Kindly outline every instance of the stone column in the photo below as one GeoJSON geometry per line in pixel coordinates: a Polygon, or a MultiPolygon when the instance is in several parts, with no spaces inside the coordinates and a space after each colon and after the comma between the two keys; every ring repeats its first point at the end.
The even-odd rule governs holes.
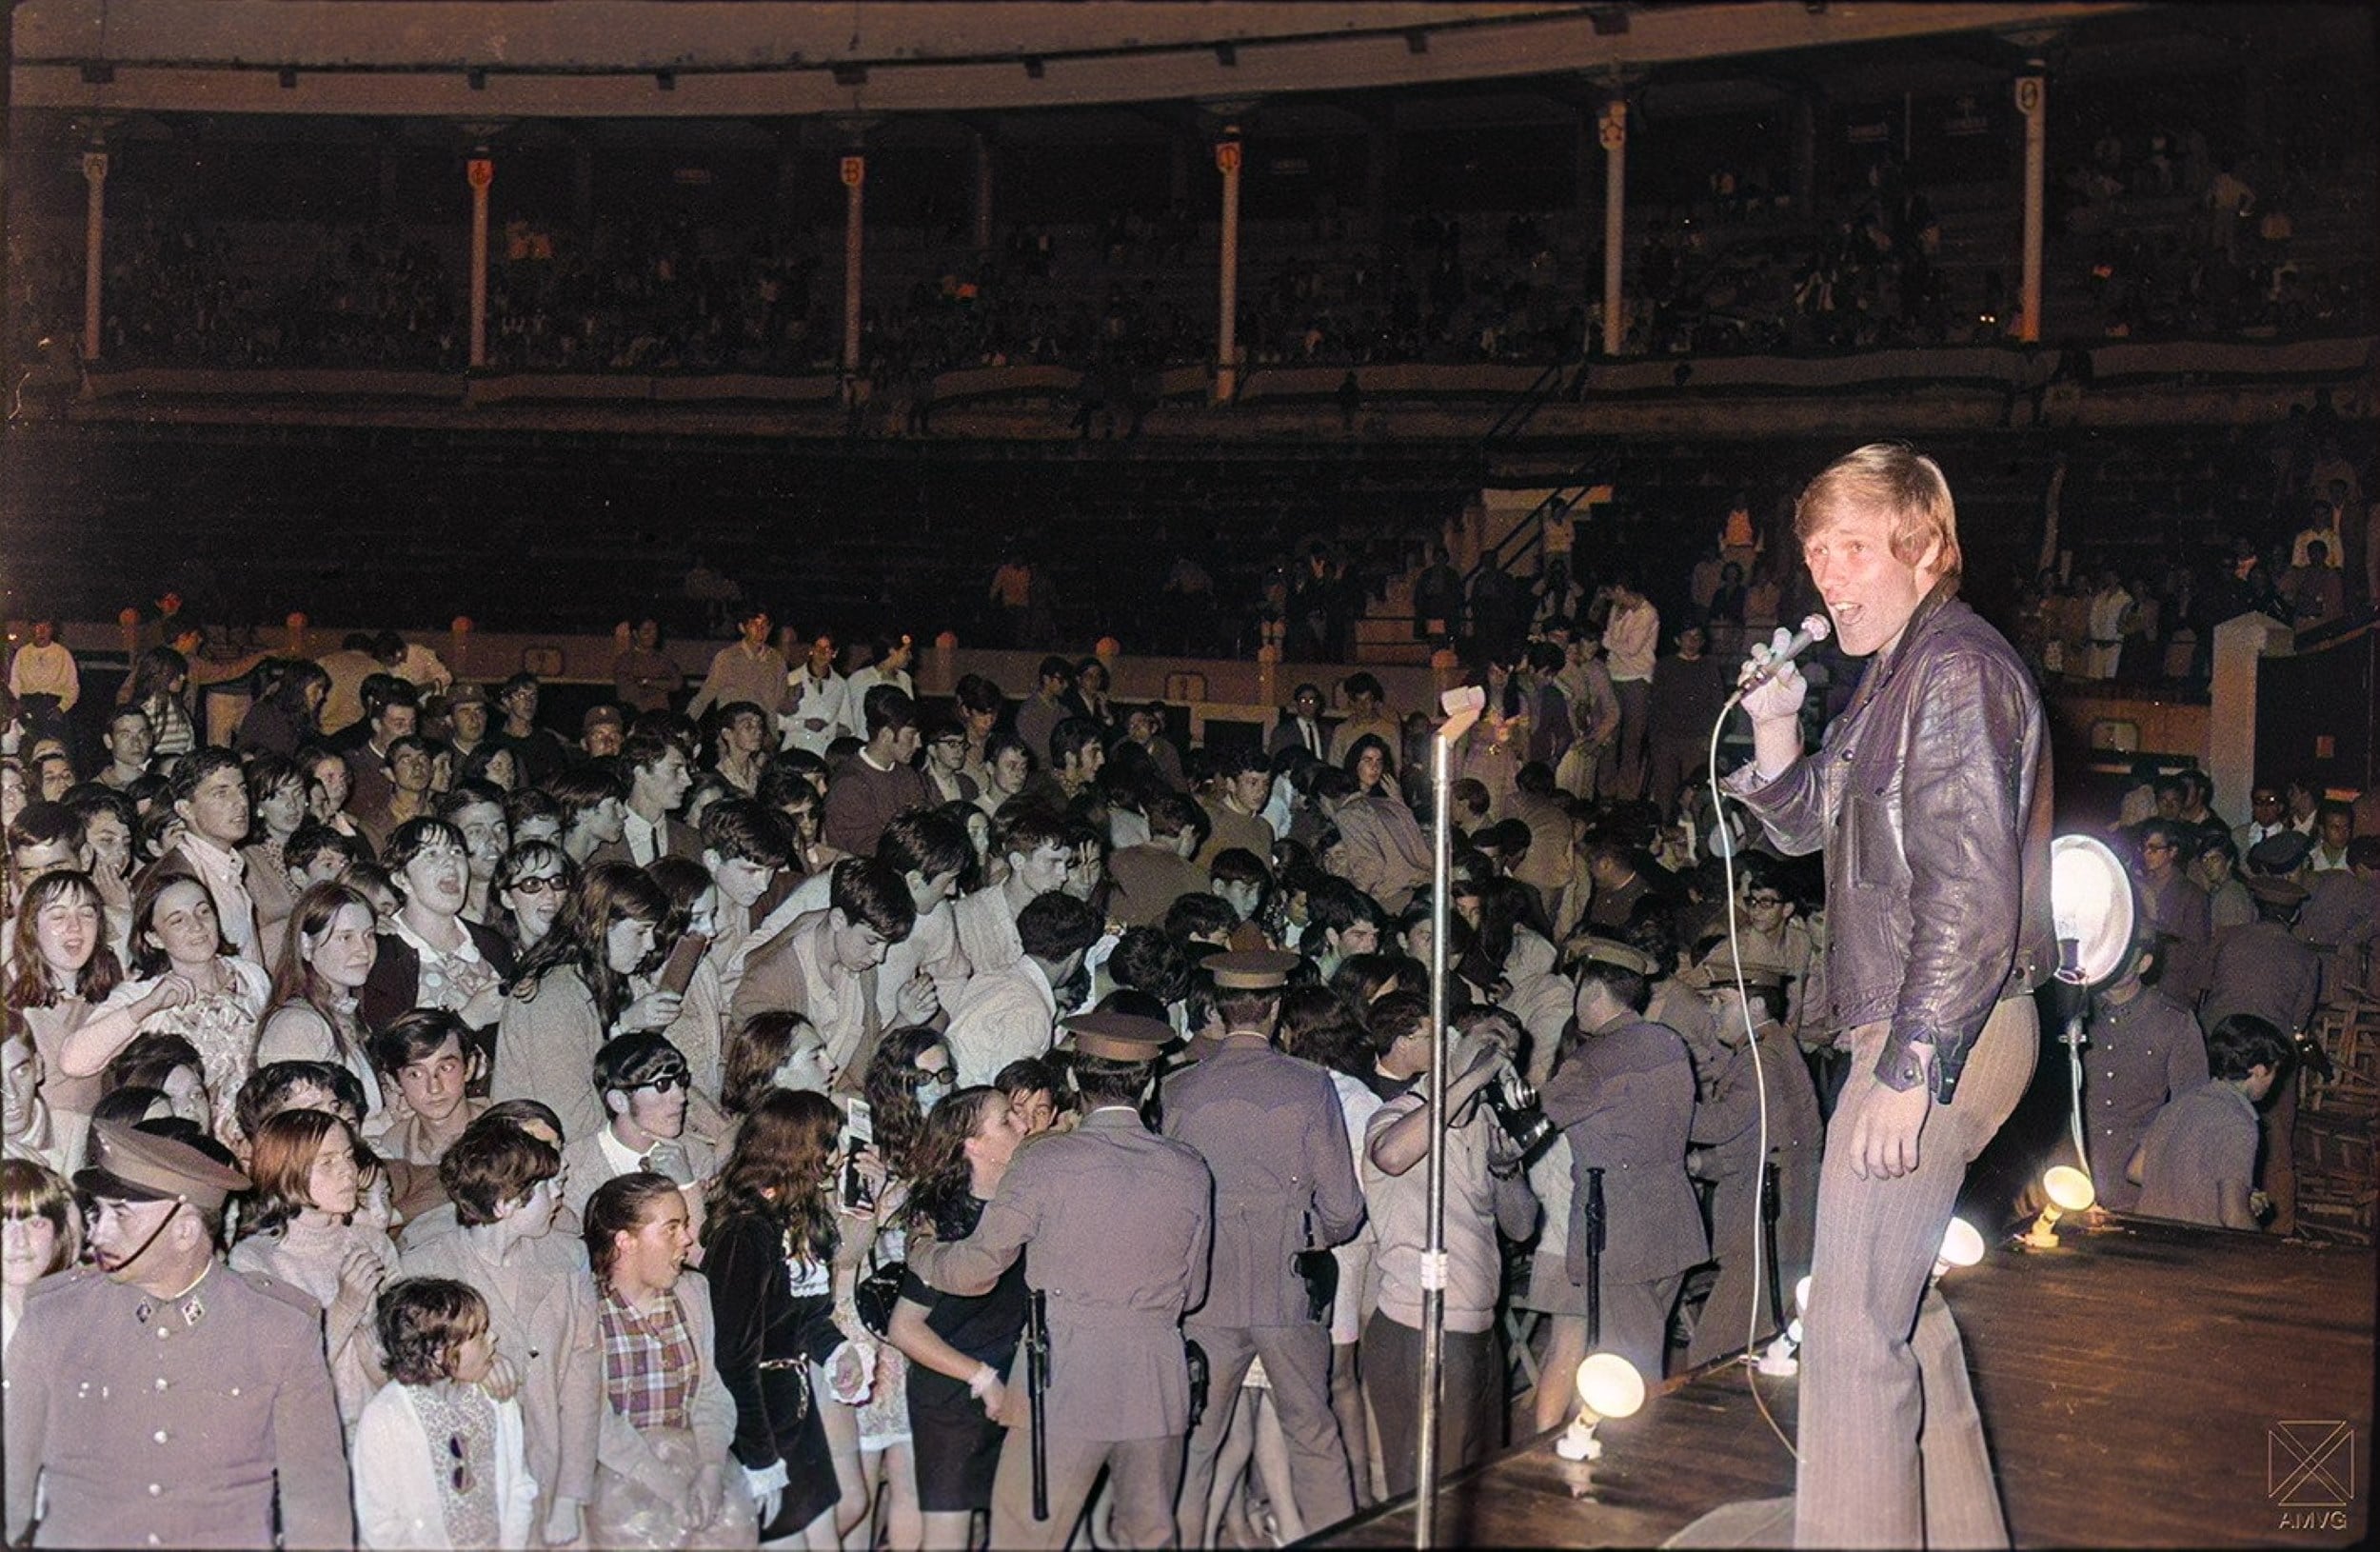
{"type": "Polygon", "coordinates": [[[2045,234],[2046,143],[2046,65],[2038,55],[2027,60],[2024,73],[2014,82],[2015,101],[2024,124],[2023,241],[2017,339],[2028,343],[2039,340],[2045,234]]]}
{"type": "Polygon", "coordinates": [[[82,154],[82,169],[87,184],[86,230],[86,260],[82,349],[85,361],[96,361],[102,355],[104,317],[104,252],[105,241],[104,189],[110,162],[106,150],[94,146],[82,154]]]}
{"type": "Polygon", "coordinates": [[[1605,153],[1606,180],[1604,203],[1603,330],[1604,355],[1615,358],[1622,354],[1627,330],[1623,292],[1625,186],[1626,104],[1623,96],[1613,94],[1602,104],[1598,118],[1598,137],[1605,153]]]}
{"type": "Polygon", "coordinates": [[[1226,405],[1234,399],[1238,388],[1236,324],[1240,178],[1244,149],[1237,124],[1227,124],[1216,148],[1216,161],[1221,176],[1219,254],[1219,326],[1214,402],[1226,405]]]}
{"type": "Polygon", "coordinates": [[[483,146],[466,163],[466,178],[471,190],[471,231],[469,243],[468,367],[482,369],[486,364],[487,278],[489,229],[489,195],[494,173],[494,163],[483,146]]]}
{"type": "Polygon", "coordinates": [[[846,397],[855,392],[860,365],[862,314],[864,156],[857,149],[841,157],[840,171],[846,192],[843,279],[844,292],[842,367],[845,381],[846,397]]]}

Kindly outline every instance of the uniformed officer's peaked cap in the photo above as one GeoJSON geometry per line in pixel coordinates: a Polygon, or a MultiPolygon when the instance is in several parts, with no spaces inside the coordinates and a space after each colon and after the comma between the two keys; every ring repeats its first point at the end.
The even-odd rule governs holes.
{"type": "Polygon", "coordinates": [[[1791,976],[1782,966],[1751,961],[1737,962],[1721,946],[1700,964],[1680,974],[1677,978],[1683,984],[1708,988],[1733,988],[1739,975],[1743,985],[1750,990],[1767,989],[1783,990],[1791,976]]]}
{"type": "Polygon", "coordinates": [[[1573,951],[1577,961],[1607,964],[1641,976],[1651,977],[1657,974],[1658,967],[1650,956],[1628,945],[1609,938],[1589,937],[1576,941],[1573,951]]]}
{"type": "Polygon", "coordinates": [[[72,1184],[85,1194],[136,1201],[186,1200],[207,1211],[219,1212],[229,1195],[252,1188],[250,1179],[234,1168],[218,1162],[188,1143],[147,1132],[119,1122],[93,1122],[89,1133],[93,1164],[76,1173],[72,1184]]]}
{"type": "Polygon", "coordinates": [[[2251,847],[2244,859],[2249,876],[2288,873],[2297,868],[2313,849],[2314,842],[2311,835],[2291,829],[2284,829],[2263,839],[2251,847]]]}
{"type": "Polygon", "coordinates": [[[1212,973],[1218,990],[1270,990],[1282,986],[1299,963],[1298,955],[1276,950],[1242,950],[1218,954],[1205,959],[1204,967],[1212,973]]]}
{"type": "Polygon", "coordinates": [[[2250,893],[2259,901],[2280,905],[2301,905],[2310,898],[2310,892],[2304,885],[2290,878],[2251,874],[2243,881],[2250,893]]]}
{"type": "Polygon", "coordinates": [[[1074,1049],[1080,1054],[1122,1063],[1151,1062],[1178,1037],[1164,1021],[1128,1013],[1093,1011],[1062,1020],[1062,1027],[1067,1030],[1074,1049]]]}

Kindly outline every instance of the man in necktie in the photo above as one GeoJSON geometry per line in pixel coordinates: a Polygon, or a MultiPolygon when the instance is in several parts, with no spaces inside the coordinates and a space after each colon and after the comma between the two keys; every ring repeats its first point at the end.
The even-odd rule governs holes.
{"type": "Polygon", "coordinates": [[[1268,754],[1277,754],[1287,748],[1304,748],[1318,760],[1327,759],[1327,735],[1320,721],[1323,705],[1322,692],[1311,683],[1299,685],[1293,694],[1292,703],[1268,739],[1266,748],[1268,754]]]}

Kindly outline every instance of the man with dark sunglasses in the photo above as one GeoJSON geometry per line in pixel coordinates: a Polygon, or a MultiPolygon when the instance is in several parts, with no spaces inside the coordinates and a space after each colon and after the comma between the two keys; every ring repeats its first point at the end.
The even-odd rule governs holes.
{"type": "Polygon", "coordinates": [[[594,1060],[592,1080],[607,1117],[606,1125],[569,1142],[563,1151],[565,1203],[579,1213],[600,1186],[618,1176],[647,1169],[666,1175],[683,1188],[699,1233],[703,1190],[718,1171],[720,1161],[710,1144],[685,1128],[691,1090],[690,1066],[685,1055],[661,1032],[648,1030],[619,1036],[602,1046],[594,1060]]]}

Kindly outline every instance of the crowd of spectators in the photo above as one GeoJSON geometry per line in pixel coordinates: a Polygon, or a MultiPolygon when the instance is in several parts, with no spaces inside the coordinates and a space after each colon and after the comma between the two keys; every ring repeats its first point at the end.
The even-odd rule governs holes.
{"type": "MultiPolygon", "coordinates": [[[[965,676],[945,706],[915,696],[911,638],[784,634],[751,599],[698,685],[641,633],[622,647],[613,699],[554,727],[534,673],[474,684],[393,632],[253,666],[259,693],[226,748],[209,743],[188,701],[196,666],[159,644],[109,705],[45,625],[12,663],[0,787],[7,844],[8,1534],[138,1542],[205,1494],[227,1543],[330,1545],[969,1544],[976,1515],[1007,1545],[1025,1529],[1026,1289],[1045,1288],[1061,1363],[1046,1397],[1060,1517],[1070,1522],[1114,1433],[1189,1451],[1191,1482],[1117,1454],[1116,1536],[1202,1546],[1296,1537],[1413,1483],[1419,1081],[1427,1071],[1429,708],[1398,706],[1371,673],[1299,685],[1259,739],[1182,740],[1169,707],[1118,701],[1101,661],[1047,657],[1030,687],[965,676]],[[1248,1188],[1275,1146],[1300,1150],[1280,1256],[1206,1248],[1253,1230],[1248,1188]],[[1084,1385],[1081,1346],[1129,1310],[1165,1358],[1145,1385],[1084,1385]],[[1250,1342],[1276,1354],[1257,1392],[1182,1406],[1181,1321],[1237,1387],[1250,1342]],[[172,1395],[236,1353],[265,1396],[189,1424],[172,1395]],[[1280,1135],[1199,1121],[1212,1084],[1280,1120],[1280,1135]],[[1143,1159],[1084,1198],[1065,1183],[1097,1144],[1143,1159]],[[1174,1169],[1190,1208],[1120,1212],[1118,1191],[1157,1191],[1174,1169]],[[173,1310],[160,1347],[88,1340],[173,1310]],[[1268,1410],[1299,1431],[1286,1462],[1265,1443],[1268,1410]],[[1162,1084],[1161,1145],[1134,1112],[1162,1084]],[[124,1495],[131,1450],[160,1491],[124,1495]]],[[[1720,860],[1702,743],[1744,650],[1780,603],[1752,494],[1738,496],[1670,617],[1617,558],[1458,593],[1487,710],[1454,748],[1453,975],[1451,1361],[1469,1376],[1443,1431],[1449,1470],[1496,1448],[1512,1414],[1560,1423],[1599,1286],[1604,1338],[1652,1380],[1732,1356],[1782,1324],[1751,1271],[1753,1095],[1806,1163],[1780,1175],[1782,1286],[1807,1264],[1815,1167],[1847,1059],[1826,1000],[1823,880],[1747,833],[1720,860]],[[1590,1247],[1579,1189],[1610,1104],[1643,1119],[1643,1071],[1600,1079],[1582,1044],[1620,1025],[1657,1045],[1669,1146],[1640,1157],[1676,1210],[1615,1191],[1610,1240],[1655,1238],[1647,1321],[1590,1247]],[[1508,1367],[1497,1333],[1534,1311],[1540,1386],[1508,1367]]],[[[2092,1008],[2092,1166],[2116,1206],[2240,1228],[2295,1229],[2292,1062],[2321,1063],[2314,1010],[2376,993],[2377,799],[2278,777],[2236,827],[2210,812],[2208,785],[2176,775],[2127,799],[2118,842],[2154,934],[2092,1008]],[[2262,1169],[2192,1166],[2170,1134],[2208,1104],[2241,1104],[2251,1150],[2266,1092],[2262,1169]]],[[[1814,655],[1808,731],[1843,711],[1854,679],[1814,655]]],[[[1288,592],[1292,617],[1339,580],[1312,549],[1288,592]]],[[[1035,629],[1030,562],[1002,596],[1035,629]]]]}
{"type": "MultiPolygon", "coordinates": [[[[2053,338],[2208,338],[2347,332],[2370,325],[2367,245],[2327,207],[2355,200],[2353,165],[2315,168],[2254,157],[2218,166],[2198,136],[2108,136],[2054,179],[2049,328],[2053,338]],[[2332,233],[2302,264],[2299,223],[2332,233]]],[[[1704,199],[1642,209],[1628,278],[1627,354],[1738,354],[1982,343],[2012,337],[2015,265],[1946,257],[1942,222],[1921,183],[1899,162],[1884,158],[1812,209],[1721,169],[1704,199]]],[[[1238,338],[1250,365],[1556,362],[1604,349],[1598,241],[1573,215],[1525,211],[1460,216],[1426,209],[1371,234],[1328,207],[1310,220],[1249,222],[1243,229],[1238,338]]],[[[109,229],[104,353],[127,364],[410,368],[458,367],[465,269],[455,233],[215,222],[170,197],[120,200],[109,229]]],[[[632,216],[574,228],[519,217],[491,239],[490,361],[520,370],[833,371],[842,354],[841,291],[822,257],[840,250],[840,232],[632,216]]],[[[1011,225],[982,253],[955,233],[925,227],[873,249],[861,347],[864,375],[909,387],[955,368],[1033,363],[1079,368],[1108,399],[1137,376],[1213,356],[1215,276],[1208,226],[1179,206],[1159,218],[1123,213],[1083,226],[1011,225]]],[[[72,335],[81,318],[79,243],[16,237],[24,340],[72,335]]],[[[2006,200],[1966,216],[2013,245],[2016,212],[2006,200]]]]}

